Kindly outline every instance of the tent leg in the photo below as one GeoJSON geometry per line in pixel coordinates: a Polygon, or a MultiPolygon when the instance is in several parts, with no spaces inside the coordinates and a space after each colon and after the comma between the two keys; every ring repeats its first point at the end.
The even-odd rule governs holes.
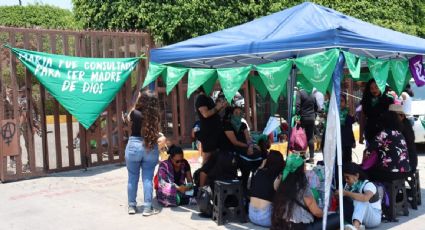
{"type": "Polygon", "coordinates": [[[296,80],[296,74],[297,70],[295,64],[293,64],[290,77],[288,82],[287,83],[287,93],[288,107],[287,111],[288,111],[287,115],[288,121],[287,119],[288,124],[288,128],[287,147],[286,156],[288,156],[289,152],[290,135],[292,131],[292,115],[293,111],[292,110],[294,101],[293,100],[294,92],[294,88],[296,80]]]}

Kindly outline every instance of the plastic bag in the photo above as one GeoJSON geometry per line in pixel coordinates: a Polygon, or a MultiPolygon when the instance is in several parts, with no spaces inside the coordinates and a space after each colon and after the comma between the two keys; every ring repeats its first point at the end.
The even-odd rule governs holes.
{"type": "Polygon", "coordinates": [[[290,149],[294,151],[305,151],[307,148],[307,139],[306,134],[303,128],[302,128],[298,125],[296,125],[292,130],[290,138],[290,149]]]}

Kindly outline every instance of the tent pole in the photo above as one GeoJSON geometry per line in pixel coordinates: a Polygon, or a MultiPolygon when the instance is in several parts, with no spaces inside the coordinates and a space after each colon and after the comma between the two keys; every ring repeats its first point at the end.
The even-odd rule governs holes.
{"type": "Polygon", "coordinates": [[[288,107],[287,111],[288,111],[287,115],[288,121],[287,119],[288,125],[288,131],[286,155],[287,157],[289,154],[289,148],[290,138],[292,130],[292,115],[293,111],[292,110],[294,101],[293,100],[294,92],[294,88],[296,80],[296,73],[297,71],[296,66],[297,65],[293,64],[290,77],[289,78],[287,84],[287,97],[288,107]]]}

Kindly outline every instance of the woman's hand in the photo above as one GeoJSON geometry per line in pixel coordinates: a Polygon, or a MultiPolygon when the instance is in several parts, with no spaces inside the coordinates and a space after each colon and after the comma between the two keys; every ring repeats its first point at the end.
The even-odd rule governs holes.
{"type": "Polygon", "coordinates": [[[249,145],[247,152],[247,155],[253,155],[254,151],[253,153],[253,145],[249,145]]]}
{"type": "Polygon", "coordinates": [[[177,186],[176,188],[179,192],[184,193],[189,190],[190,190],[187,186],[181,185],[182,186],[177,186]]]}

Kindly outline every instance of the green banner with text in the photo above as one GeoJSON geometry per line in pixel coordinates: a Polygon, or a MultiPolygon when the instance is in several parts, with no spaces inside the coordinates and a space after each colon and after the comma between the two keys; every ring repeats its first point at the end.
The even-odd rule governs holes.
{"type": "Polygon", "coordinates": [[[16,56],[59,103],[83,125],[87,129],[94,123],[97,118],[105,109],[110,103],[126,81],[141,58],[89,58],[59,55],[14,48],[7,46],[16,56]]]}

